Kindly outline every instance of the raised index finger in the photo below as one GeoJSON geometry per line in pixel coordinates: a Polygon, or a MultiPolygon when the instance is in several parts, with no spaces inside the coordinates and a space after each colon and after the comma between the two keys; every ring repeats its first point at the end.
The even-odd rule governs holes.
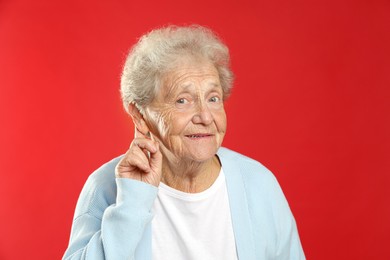
{"type": "Polygon", "coordinates": [[[155,142],[150,139],[141,138],[137,138],[133,140],[132,145],[132,146],[134,145],[138,147],[142,150],[145,151],[145,150],[151,153],[155,153],[157,151],[157,147],[155,142]]]}

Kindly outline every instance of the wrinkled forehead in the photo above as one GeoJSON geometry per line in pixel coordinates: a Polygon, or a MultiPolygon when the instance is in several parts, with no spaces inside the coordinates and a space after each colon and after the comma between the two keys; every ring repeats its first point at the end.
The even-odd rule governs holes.
{"type": "Polygon", "coordinates": [[[175,66],[172,66],[167,72],[162,75],[159,90],[160,94],[166,95],[170,93],[187,89],[188,91],[192,88],[199,87],[220,87],[220,83],[219,74],[214,64],[207,60],[203,59],[183,59],[176,62],[175,66]]]}

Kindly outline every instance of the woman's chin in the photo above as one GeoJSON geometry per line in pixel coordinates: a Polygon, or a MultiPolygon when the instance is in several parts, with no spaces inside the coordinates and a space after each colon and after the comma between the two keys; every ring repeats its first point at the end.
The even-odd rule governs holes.
{"type": "Polygon", "coordinates": [[[169,161],[172,160],[172,162],[178,160],[182,162],[195,162],[199,163],[206,162],[213,158],[217,152],[221,145],[219,141],[215,138],[204,138],[204,140],[181,140],[181,142],[171,142],[169,146],[164,146],[165,148],[163,153],[169,161]]]}
{"type": "Polygon", "coordinates": [[[199,147],[196,149],[192,149],[187,152],[183,157],[184,158],[191,161],[200,163],[209,161],[209,160],[213,158],[217,152],[219,147],[208,148],[204,147],[199,147]]]}

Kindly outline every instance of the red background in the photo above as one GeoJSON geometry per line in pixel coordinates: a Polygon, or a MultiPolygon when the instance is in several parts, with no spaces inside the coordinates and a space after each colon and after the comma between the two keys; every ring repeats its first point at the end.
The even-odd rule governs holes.
{"type": "Polygon", "coordinates": [[[122,108],[118,90],[121,68],[127,51],[140,35],[160,25],[200,23],[217,31],[231,49],[233,68],[237,78],[233,94],[227,105],[228,131],[224,145],[259,160],[274,172],[281,184],[296,218],[307,259],[390,259],[390,209],[389,205],[390,145],[390,1],[285,0],[233,1],[96,1],[52,1],[2,0],[0,4],[0,173],[0,259],[59,259],[67,246],[74,208],[80,191],[89,174],[100,165],[125,151],[133,137],[133,126],[122,108]]]}

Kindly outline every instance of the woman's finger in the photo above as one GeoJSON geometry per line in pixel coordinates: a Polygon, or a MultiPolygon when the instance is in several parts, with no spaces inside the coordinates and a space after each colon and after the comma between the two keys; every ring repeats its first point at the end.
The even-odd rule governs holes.
{"type": "Polygon", "coordinates": [[[145,149],[147,151],[151,153],[155,153],[157,150],[156,142],[155,142],[150,139],[141,138],[137,138],[135,139],[134,139],[130,147],[131,150],[134,146],[136,146],[142,149],[141,150],[145,149]]]}
{"type": "Polygon", "coordinates": [[[159,143],[157,142],[155,142],[156,148],[156,152],[150,154],[150,166],[153,171],[157,172],[161,172],[162,164],[162,156],[161,152],[159,148],[159,143]]]}
{"type": "Polygon", "coordinates": [[[141,150],[140,150],[135,153],[132,153],[127,159],[127,163],[128,161],[129,165],[138,167],[139,168],[146,171],[147,172],[151,171],[150,170],[149,160],[141,150]]]}

